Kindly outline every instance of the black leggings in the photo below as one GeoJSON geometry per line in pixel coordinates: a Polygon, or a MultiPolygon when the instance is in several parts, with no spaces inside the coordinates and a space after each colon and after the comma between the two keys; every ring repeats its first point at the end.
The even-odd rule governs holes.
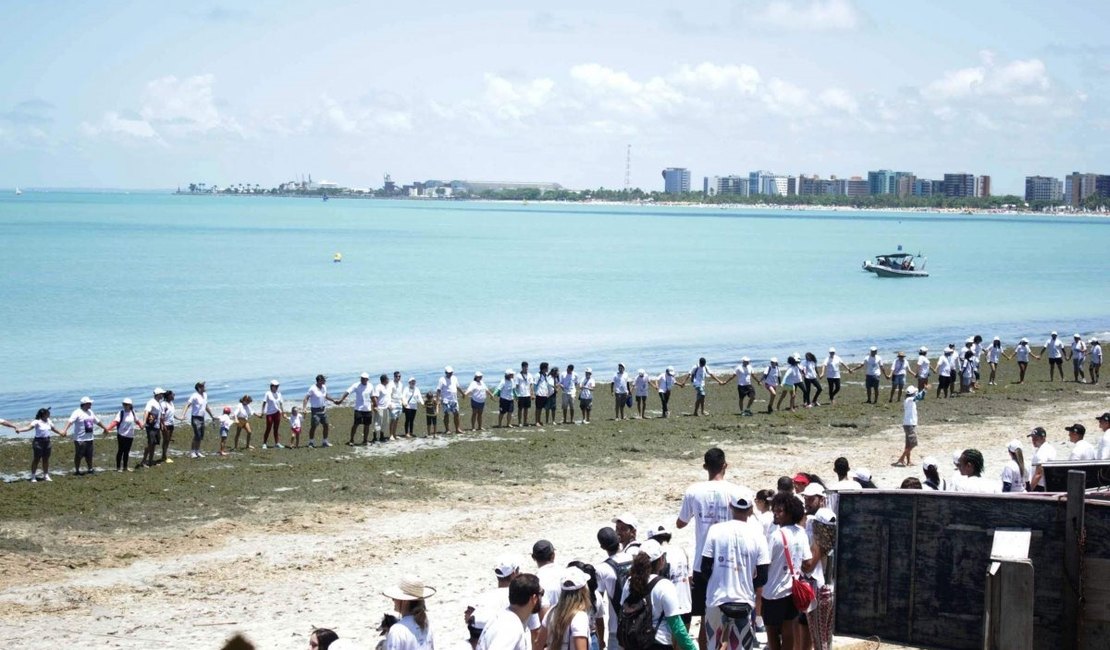
{"type": "Polygon", "coordinates": [[[812,402],[816,402],[823,390],[818,379],[814,378],[808,378],[804,380],[803,391],[804,398],[807,403],[811,403],[811,386],[812,388],[812,402]]]}
{"type": "Polygon", "coordinates": [[[133,438],[120,435],[117,434],[117,443],[116,466],[117,470],[127,468],[128,464],[127,460],[133,443],[133,438]]]}
{"type": "Polygon", "coordinates": [[[417,409],[410,409],[406,408],[403,409],[404,419],[404,425],[403,430],[406,435],[413,434],[414,432],[414,423],[417,412],[417,409]]]}
{"type": "Polygon", "coordinates": [[[830,401],[834,400],[836,396],[840,391],[841,387],[841,378],[827,378],[829,397],[830,401]]]}
{"type": "Polygon", "coordinates": [[[670,390],[665,392],[660,392],[659,394],[660,400],[661,398],[662,412],[663,416],[667,416],[669,412],[668,408],[670,395],[671,395],[670,390]]]}

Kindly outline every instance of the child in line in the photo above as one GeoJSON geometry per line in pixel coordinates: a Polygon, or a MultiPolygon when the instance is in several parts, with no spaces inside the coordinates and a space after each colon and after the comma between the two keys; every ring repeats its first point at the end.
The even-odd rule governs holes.
{"type": "Polygon", "coordinates": [[[250,405],[254,400],[248,395],[244,395],[239,401],[239,405],[235,410],[236,431],[233,449],[238,451],[239,447],[240,434],[244,429],[246,432],[246,450],[253,450],[254,448],[251,443],[252,430],[250,424],[250,418],[256,415],[250,405]]]}
{"type": "Polygon", "coordinates": [[[300,435],[302,430],[303,416],[299,407],[293,405],[289,417],[293,446],[293,448],[299,448],[300,435]]]}
{"type": "Polygon", "coordinates": [[[432,391],[428,391],[425,395],[424,402],[426,418],[426,437],[436,437],[437,431],[439,404],[436,393],[432,391]]]}
{"type": "Polygon", "coordinates": [[[218,419],[219,425],[219,440],[220,438],[219,456],[224,456],[228,455],[226,448],[226,444],[230,428],[233,421],[231,416],[232,410],[230,406],[224,406],[222,414],[218,419]]]}

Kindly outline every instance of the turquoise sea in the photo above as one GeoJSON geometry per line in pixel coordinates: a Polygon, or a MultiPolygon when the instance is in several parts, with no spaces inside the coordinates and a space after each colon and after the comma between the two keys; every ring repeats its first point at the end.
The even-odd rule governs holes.
{"type": "Polygon", "coordinates": [[[867,212],[813,212],[641,206],[295,199],[33,191],[0,195],[0,323],[0,417],[26,420],[43,404],[65,414],[82,394],[90,394],[109,410],[125,395],[144,400],[156,383],[188,395],[195,380],[205,378],[217,401],[263,392],[270,378],[281,378],[286,396],[299,398],[317,371],[329,374],[332,391],[343,391],[359,373],[400,370],[427,385],[449,363],[467,380],[476,368],[492,377],[525,359],[594,368],[599,378],[608,380],[617,361],[656,372],[669,363],[687,369],[702,355],[721,368],[746,355],[759,359],[836,345],[845,358],[859,358],[872,343],[886,351],[926,344],[934,349],[972,334],[1001,335],[1008,344],[1025,334],[1038,346],[1050,329],[1088,334],[1110,330],[1110,270],[1105,259],[1110,219],[867,212]],[[927,255],[928,280],[884,280],[859,270],[862,259],[898,246],[927,255]]]}

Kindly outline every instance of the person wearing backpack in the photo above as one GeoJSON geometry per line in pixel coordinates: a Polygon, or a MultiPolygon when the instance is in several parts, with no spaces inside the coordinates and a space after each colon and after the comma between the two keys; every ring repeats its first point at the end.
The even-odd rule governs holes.
{"type": "Polygon", "coordinates": [[[622,590],[631,569],[632,556],[621,549],[620,537],[612,527],[603,527],[597,533],[598,544],[609,556],[602,562],[594,564],[600,591],[604,593],[608,606],[608,630],[604,638],[599,638],[599,645],[601,649],[617,650],[619,646],[617,639],[617,611],[616,606],[621,600],[622,590]]]}
{"type": "Polygon", "coordinates": [[[632,564],[628,580],[623,590],[617,624],[619,645],[624,650],[669,650],[675,646],[684,650],[696,650],[696,644],[687,631],[682,619],[675,585],[667,578],[661,575],[666,558],[661,544],[654,540],[648,540],[641,544],[632,564]]]}

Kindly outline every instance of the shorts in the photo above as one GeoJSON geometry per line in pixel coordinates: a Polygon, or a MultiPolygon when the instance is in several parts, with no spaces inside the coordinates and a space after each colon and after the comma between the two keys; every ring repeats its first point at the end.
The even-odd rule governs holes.
{"type": "Polygon", "coordinates": [[[706,394],[706,389],[704,384],[700,385],[694,387],[696,394],[696,396],[700,397],[704,397],[706,394]]]}
{"type": "Polygon", "coordinates": [[[944,390],[950,387],[952,382],[952,376],[939,375],[939,384],[938,388],[941,390],[944,390]]]}
{"type": "Polygon", "coordinates": [[[426,415],[426,425],[434,428],[437,424],[438,419],[436,415],[426,415]]]}
{"type": "Polygon", "coordinates": [[[894,375],[892,378],[892,387],[897,388],[904,388],[906,384],[906,375],[894,375]]]}
{"type": "Polygon", "coordinates": [[[511,414],[514,409],[514,403],[512,399],[500,398],[499,401],[499,414],[511,414]]]}
{"type": "Polygon", "coordinates": [[[1058,357],[1060,358],[1049,358],[1048,362],[1052,365],[1062,366],[1062,361],[1063,361],[1062,357],[1058,357]]]}
{"type": "Polygon", "coordinates": [[[585,410],[591,409],[592,405],[592,398],[580,398],[579,403],[580,409],[585,410]]]}
{"type": "Polygon", "coordinates": [[[532,399],[529,395],[529,397],[517,397],[517,407],[522,410],[529,409],[531,408],[532,399]]]}
{"type": "Polygon", "coordinates": [[[754,388],[750,385],[742,385],[737,387],[738,393],[739,398],[752,397],[755,395],[754,388]]]}
{"type": "Polygon", "coordinates": [[[324,407],[311,407],[311,420],[313,424],[328,425],[328,419],[326,411],[324,407]]]}
{"type": "Polygon", "coordinates": [[[399,406],[392,406],[388,408],[388,420],[392,422],[400,419],[402,411],[402,408],[399,406]]]}
{"type": "Polygon", "coordinates": [[[459,412],[459,405],[457,401],[450,402],[445,402],[443,405],[443,411],[445,415],[449,413],[458,414],[459,412]]]}
{"type": "Polygon", "coordinates": [[[471,398],[470,404],[473,411],[479,412],[484,410],[485,402],[479,402],[471,398]]]}
{"type": "Polygon", "coordinates": [[[865,381],[865,387],[869,389],[873,388],[875,389],[879,388],[880,382],[879,377],[874,375],[867,375],[865,381]]]}
{"type": "Polygon", "coordinates": [[[552,395],[547,398],[545,410],[552,413],[556,412],[557,404],[558,400],[556,395],[552,395]]]}
{"type": "MultiPolygon", "coordinates": [[[[205,421],[203,416],[192,416],[190,422],[194,436],[194,441],[198,441],[202,439],[205,431],[205,421]]],[[[247,419],[238,417],[237,422],[240,426],[247,426],[247,419]]]]}
{"type": "Polygon", "coordinates": [[[74,444],[76,459],[85,459],[91,464],[94,450],[93,445],[93,441],[75,441],[74,444]]]}
{"type": "Polygon", "coordinates": [[[46,437],[37,437],[32,440],[33,457],[35,460],[42,459],[49,459],[51,454],[52,447],[50,438],[46,437]]]}
{"type": "Polygon", "coordinates": [[[903,425],[905,436],[905,448],[910,449],[915,448],[918,444],[915,425],[903,425]]]}
{"type": "Polygon", "coordinates": [[[706,611],[706,599],[707,581],[701,577],[700,572],[694,572],[691,577],[691,614],[694,616],[704,616],[706,611]]]}
{"type": "Polygon", "coordinates": [[[161,442],[161,430],[156,426],[148,426],[145,428],[148,446],[158,446],[161,442]]]}
{"type": "Polygon", "coordinates": [[[361,425],[368,426],[372,424],[373,416],[372,411],[354,411],[354,425],[357,426],[361,425]]]}
{"type": "Polygon", "coordinates": [[[1077,370],[1081,370],[1085,359],[1081,357],[1077,358],[1073,357],[1072,362],[1073,360],[1073,368],[1077,370]]]}
{"type": "Polygon", "coordinates": [[[225,439],[228,437],[229,429],[229,428],[221,426],[220,430],[219,431],[219,435],[221,439],[225,439]]]}
{"type": "Polygon", "coordinates": [[[562,404],[563,408],[573,408],[575,401],[575,395],[565,392],[562,395],[562,404]]]}
{"type": "Polygon", "coordinates": [[[543,410],[547,408],[547,404],[549,400],[549,396],[541,396],[537,395],[535,398],[536,408],[538,410],[543,410]]]}
{"type": "Polygon", "coordinates": [[[793,602],[792,594],[783,598],[771,600],[764,598],[762,600],[762,614],[765,625],[770,626],[780,627],[784,622],[796,619],[799,613],[793,602]]]}

